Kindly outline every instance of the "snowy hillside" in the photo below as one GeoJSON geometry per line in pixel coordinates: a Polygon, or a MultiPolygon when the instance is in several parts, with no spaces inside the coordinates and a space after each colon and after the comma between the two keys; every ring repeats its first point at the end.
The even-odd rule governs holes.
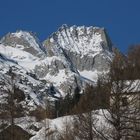
{"type": "MultiPolygon", "coordinates": [[[[33,135],[34,136],[29,139],[31,140],[44,140],[45,138],[45,133],[48,137],[46,138],[50,138],[52,140],[58,140],[58,136],[61,134],[63,134],[68,124],[70,128],[71,126],[72,128],[72,124],[74,120],[74,117],[76,116],[63,116],[65,117],[61,117],[54,119],[47,119],[43,120],[40,122],[36,122],[35,118],[33,117],[25,117],[18,119],[15,120],[16,125],[20,126],[22,128],[26,131],[33,135]],[[46,123],[46,127],[45,125],[46,123]]],[[[110,126],[106,121],[106,120],[103,115],[104,112],[107,116],[108,115],[110,114],[105,110],[97,110],[92,112],[93,114],[97,114],[93,118],[97,120],[96,123],[97,130],[100,131],[105,134],[106,132],[107,131],[103,130],[104,128],[109,129],[110,127],[110,126]]]]}
{"type": "MultiPolygon", "coordinates": [[[[112,59],[112,44],[104,28],[94,27],[76,26],[68,27],[67,25],[63,25],[46,40],[42,44],[39,40],[33,33],[25,31],[18,31],[14,33],[9,33],[0,40],[0,73],[1,77],[9,77],[8,73],[11,67],[13,72],[16,76],[16,85],[20,90],[24,92],[25,97],[23,101],[19,102],[25,107],[32,110],[39,106],[43,106],[45,98],[57,99],[65,96],[68,94],[73,94],[78,87],[82,92],[84,89],[87,82],[93,84],[97,82],[98,76],[109,69],[109,64],[112,59]],[[52,85],[55,90],[50,91],[52,85]]],[[[1,101],[5,99],[2,95],[0,95],[1,101]]]]}

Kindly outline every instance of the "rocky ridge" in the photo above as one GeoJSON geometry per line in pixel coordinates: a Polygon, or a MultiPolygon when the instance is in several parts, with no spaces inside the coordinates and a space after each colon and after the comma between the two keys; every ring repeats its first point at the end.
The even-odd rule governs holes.
{"type": "MultiPolygon", "coordinates": [[[[24,92],[25,96],[24,103],[21,104],[32,105],[32,107],[39,106],[43,106],[44,99],[46,96],[52,99],[57,99],[64,96],[68,94],[73,94],[77,87],[82,91],[87,82],[96,83],[98,76],[109,69],[109,64],[112,59],[112,44],[104,28],[95,27],[75,26],[68,27],[67,25],[63,25],[47,39],[41,44],[39,40],[33,33],[24,31],[18,31],[15,33],[10,33],[8,34],[0,40],[0,76],[7,76],[8,71],[12,67],[14,72],[16,76],[16,86],[24,92]],[[49,91],[52,84],[54,88],[53,92],[49,91]],[[31,98],[26,98],[29,96],[31,98]]],[[[0,100],[4,97],[1,95],[0,100]]]]}

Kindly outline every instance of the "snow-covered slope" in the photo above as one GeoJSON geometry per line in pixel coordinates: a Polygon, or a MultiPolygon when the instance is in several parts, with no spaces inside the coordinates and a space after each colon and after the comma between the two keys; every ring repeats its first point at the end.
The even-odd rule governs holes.
{"type": "Polygon", "coordinates": [[[37,37],[32,32],[22,31],[18,31],[14,33],[9,33],[5,36],[2,38],[0,42],[6,46],[11,46],[18,49],[23,50],[32,54],[35,55],[41,56],[42,55],[42,51],[44,51],[42,46],[37,37]]]}
{"type": "MultiPolygon", "coordinates": [[[[102,72],[106,72],[109,68],[109,63],[112,59],[112,44],[104,28],[95,27],[75,26],[68,27],[66,24],[61,27],[47,39],[41,44],[39,40],[33,33],[24,31],[18,31],[14,33],[10,33],[3,37],[0,41],[0,73],[1,77],[8,77],[8,72],[11,66],[16,76],[16,84],[19,89],[23,91],[25,95],[24,104],[26,103],[27,107],[31,104],[35,109],[37,105],[43,107],[43,101],[45,96],[53,98],[59,98],[68,94],[73,94],[77,87],[82,91],[85,87],[86,83],[95,83],[102,72]],[[54,91],[52,93],[50,90],[52,85],[54,87],[54,91]],[[27,99],[29,95],[30,99],[27,99]]],[[[2,101],[2,95],[0,99],[2,101]]]]}
{"type": "Polygon", "coordinates": [[[9,98],[11,95],[9,94],[13,94],[14,98],[13,99],[16,106],[20,106],[22,109],[23,110],[19,112],[19,114],[26,115],[30,112],[37,109],[38,106],[42,106],[43,107],[45,103],[46,93],[48,90],[49,85],[46,84],[41,81],[35,77],[35,75],[30,73],[25,69],[13,61],[9,61],[9,60],[5,58],[4,60],[0,58],[0,102],[1,106],[0,109],[0,113],[7,110],[5,110],[5,105],[8,104],[9,104],[9,98]],[[15,75],[14,76],[14,77],[11,76],[15,75]],[[13,91],[14,89],[14,93],[13,91]]]}
{"type": "Polygon", "coordinates": [[[94,27],[76,26],[68,27],[67,25],[63,25],[63,26],[59,28],[57,32],[53,33],[51,37],[44,42],[44,46],[46,47],[49,57],[53,55],[58,56],[65,55],[77,70],[83,71],[84,70],[95,70],[102,71],[108,69],[108,64],[107,62],[111,60],[112,54],[112,44],[104,28],[94,27]]]}
{"type": "Polygon", "coordinates": [[[75,26],[68,27],[67,25],[61,25],[63,26],[59,28],[58,32],[54,33],[50,39],[51,44],[52,43],[57,41],[57,42],[62,48],[70,51],[74,53],[81,54],[81,56],[88,55],[94,56],[96,53],[94,52],[100,52],[104,50],[105,49],[110,50],[111,48],[110,44],[109,43],[106,37],[106,33],[104,29],[104,28],[95,27],[75,26]]]}
{"type": "MultiPolygon", "coordinates": [[[[47,119],[43,120],[40,122],[36,122],[34,117],[25,117],[18,119],[15,120],[16,125],[20,126],[22,128],[29,133],[33,135],[34,136],[29,139],[31,140],[44,140],[45,138],[45,134],[46,134],[48,139],[54,140],[58,140],[58,137],[59,135],[64,133],[67,128],[67,127],[73,129],[73,124],[75,116],[63,116],[65,117],[61,117],[54,119],[47,119]]],[[[101,132],[106,135],[110,135],[109,134],[105,132],[111,127],[107,122],[107,121],[103,114],[104,112],[108,117],[109,115],[109,113],[105,110],[95,110],[97,111],[93,111],[94,117],[94,118],[96,121],[96,131],[101,132]]]]}

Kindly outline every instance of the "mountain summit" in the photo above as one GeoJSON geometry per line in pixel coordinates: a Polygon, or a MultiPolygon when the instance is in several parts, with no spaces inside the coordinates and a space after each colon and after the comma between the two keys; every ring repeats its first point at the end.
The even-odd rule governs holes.
{"type": "Polygon", "coordinates": [[[111,51],[112,49],[112,44],[104,28],[95,27],[75,26],[76,25],[69,27],[66,25],[62,25],[58,30],[58,31],[52,34],[52,37],[50,37],[50,42],[56,42],[63,48],[75,53],[83,55],[91,55],[95,52],[100,51],[106,50],[104,49],[111,51]]]}
{"type": "Polygon", "coordinates": [[[63,26],[59,28],[57,32],[53,33],[44,43],[45,48],[47,49],[48,55],[49,56],[65,55],[66,58],[70,60],[76,69],[81,71],[86,70],[96,70],[103,71],[104,69],[108,69],[107,61],[109,61],[105,59],[110,59],[112,54],[112,43],[107,34],[104,28],[95,27],[75,26],[68,27],[67,25],[61,25],[63,26]]]}
{"type": "MultiPolygon", "coordinates": [[[[25,96],[24,102],[28,107],[32,106],[32,110],[38,106],[43,106],[44,102],[44,98],[47,96],[54,100],[67,95],[68,94],[73,94],[77,88],[82,92],[84,89],[86,84],[89,83],[94,84],[97,80],[99,75],[103,72],[108,71],[109,67],[109,64],[112,59],[112,43],[107,34],[104,28],[95,27],[75,26],[68,27],[67,25],[62,25],[61,27],[42,43],[39,40],[36,35],[30,32],[22,31],[18,31],[14,33],[10,33],[3,37],[0,41],[0,73],[1,77],[8,76],[8,71],[12,68],[17,80],[16,83],[17,88],[21,90],[25,96]],[[50,90],[53,85],[53,92],[50,90]]],[[[6,96],[0,96],[2,99],[6,96]]]]}

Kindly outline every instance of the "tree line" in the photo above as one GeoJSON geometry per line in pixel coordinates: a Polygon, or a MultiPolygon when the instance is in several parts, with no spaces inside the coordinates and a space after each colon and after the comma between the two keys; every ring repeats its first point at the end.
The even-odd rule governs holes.
{"type": "MultiPolygon", "coordinates": [[[[42,120],[46,118],[54,118],[67,115],[72,115],[73,121],[65,123],[64,131],[58,132],[57,140],[140,140],[140,62],[139,58],[140,54],[140,45],[129,48],[127,55],[122,54],[118,49],[114,49],[114,58],[110,65],[110,71],[104,75],[101,75],[98,80],[96,86],[91,85],[87,85],[87,86],[81,95],[80,88],[75,89],[75,93],[73,95],[67,94],[64,99],[56,100],[54,106],[52,107],[50,100],[46,100],[46,105],[45,109],[39,108],[33,112],[29,112],[31,116],[36,116],[38,120],[42,120]],[[108,127],[102,126],[98,126],[99,116],[101,114],[105,121],[108,127]]],[[[1,107],[1,112],[0,117],[2,120],[6,119],[10,119],[10,123],[14,128],[14,120],[17,116],[18,112],[22,112],[24,108],[15,105],[15,101],[17,102],[25,98],[21,91],[15,86],[14,81],[14,75],[10,69],[9,72],[10,79],[5,79],[0,83],[1,87],[1,92],[9,93],[7,97],[8,105],[5,109],[1,107]],[[9,82],[8,83],[7,89],[3,88],[5,83],[9,82]],[[15,98],[19,97],[19,99],[15,98]],[[16,95],[19,94],[20,96],[16,95]]],[[[49,127],[49,122],[44,122],[45,127],[49,127]]],[[[5,124],[1,122],[1,128],[5,128],[5,124]]],[[[45,139],[51,139],[47,137],[47,133],[45,139]]],[[[10,138],[14,140],[14,135],[10,138]]],[[[11,126],[11,133],[13,130],[11,126]]]]}
{"type": "Polygon", "coordinates": [[[63,131],[59,132],[59,140],[140,140],[140,62],[139,58],[140,54],[140,45],[137,45],[130,48],[127,54],[128,55],[124,55],[116,49],[114,49],[114,58],[110,65],[110,70],[108,74],[101,76],[98,80],[96,87],[91,86],[87,86],[86,90],[86,94],[82,96],[82,97],[74,108],[74,110],[77,115],[73,115],[73,121],[65,123],[68,125],[65,125],[63,131]],[[104,124],[99,126],[99,118],[100,114],[103,120],[105,120],[104,124]]]}

